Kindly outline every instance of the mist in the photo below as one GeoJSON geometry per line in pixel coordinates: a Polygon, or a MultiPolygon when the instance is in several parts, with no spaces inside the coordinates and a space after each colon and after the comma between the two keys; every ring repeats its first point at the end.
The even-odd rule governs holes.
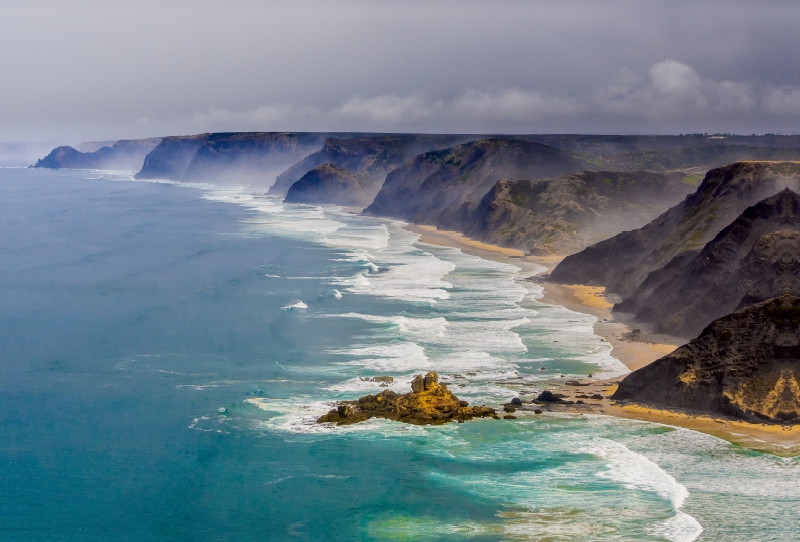
{"type": "Polygon", "coordinates": [[[194,1],[117,3],[86,1],[62,1],[4,2],[0,19],[0,65],[5,81],[0,87],[0,141],[57,141],[76,144],[85,141],[221,131],[347,131],[495,133],[794,133],[800,119],[800,39],[794,27],[800,8],[793,2],[575,2],[455,1],[427,2],[222,2],[194,1]]]}

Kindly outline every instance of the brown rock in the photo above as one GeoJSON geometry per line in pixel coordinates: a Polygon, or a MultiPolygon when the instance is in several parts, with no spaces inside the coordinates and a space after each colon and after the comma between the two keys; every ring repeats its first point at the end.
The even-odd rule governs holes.
{"type": "Polygon", "coordinates": [[[418,374],[412,381],[412,392],[400,395],[390,390],[385,390],[376,395],[367,395],[356,401],[350,401],[339,404],[336,409],[317,419],[319,423],[330,422],[342,425],[357,423],[375,417],[390,419],[415,424],[439,424],[451,421],[463,421],[478,417],[496,416],[495,409],[483,406],[470,407],[466,401],[459,400],[445,385],[438,382],[438,375],[433,371],[424,376],[418,374]]]}

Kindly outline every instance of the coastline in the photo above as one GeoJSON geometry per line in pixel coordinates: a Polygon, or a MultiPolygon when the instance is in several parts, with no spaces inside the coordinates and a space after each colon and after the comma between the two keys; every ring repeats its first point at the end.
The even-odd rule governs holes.
{"type": "MultiPolygon", "coordinates": [[[[712,435],[745,448],[784,457],[800,455],[800,426],[781,426],[750,423],[633,405],[620,405],[608,399],[614,392],[621,376],[609,380],[597,381],[578,387],[565,386],[557,390],[573,400],[576,395],[602,395],[604,399],[575,405],[535,405],[546,412],[605,415],[656,423],[688,429],[712,435]]],[[[612,304],[605,299],[603,287],[540,283],[544,290],[540,303],[562,306],[570,310],[590,314],[598,319],[593,332],[612,345],[611,355],[620,361],[631,371],[641,368],[671,352],[681,345],[674,344],[635,342],[622,339],[622,335],[632,330],[625,324],[613,321],[612,304]]],[[[457,248],[468,254],[503,263],[509,263],[519,267],[525,272],[533,272],[545,267],[548,274],[562,260],[564,256],[527,256],[520,250],[497,246],[471,239],[458,232],[438,229],[432,226],[409,224],[403,228],[420,235],[419,242],[433,245],[457,248]]],[[[534,411],[534,405],[525,405],[518,412],[534,411]]]]}
{"type": "MultiPolygon", "coordinates": [[[[594,328],[594,333],[612,345],[612,356],[619,360],[631,371],[638,369],[673,351],[680,345],[624,341],[621,336],[631,330],[627,325],[614,321],[611,312],[612,304],[603,297],[604,288],[580,285],[562,285],[546,283],[539,283],[545,292],[539,301],[544,304],[562,306],[573,311],[591,314],[599,319],[594,328]]],[[[522,268],[523,272],[532,272],[545,267],[548,274],[565,256],[526,256],[521,250],[496,246],[471,239],[458,232],[447,230],[440,230],[432,226],[408,224],[404,229],[420,235],[419,242],[435,245],[461,249],[463,252],[493,261],[512,264],[522,268]]]]}

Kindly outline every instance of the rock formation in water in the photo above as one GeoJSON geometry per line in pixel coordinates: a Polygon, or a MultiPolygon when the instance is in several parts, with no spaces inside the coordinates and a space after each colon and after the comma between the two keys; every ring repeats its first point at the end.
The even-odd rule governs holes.
{"type": "MultiPolygon", "coordinates": [[[[364,180],[360,189],[365,193],[364,199],[369,199],[365,205],[371,202],[380,189],[388,173],[419,154],[480,138],[475,136],[459,135],[398,134],[394,135],[379,135],[346,139],[327,138],[322,149],[308,156],[279,175],[269,191],[271,195],[285,196],[292,185],[313,169],[324,164],[330,164],[341,168],[364,180]]],[[[322,199],[318,199],[313,203],[328,203],[322,199]]]]}
{"type": "Polygon", "coordinates": [[[750,207],[701,249],[683,252],[662,268],[650,273],[644,282],[622,302],[614,307],[614,313],[630,313],[638,323],[652,324],[656,332],[685,337],[694,337],[714,320],[741,308],[786,293],[800,296],[800,195],[788,189],[784,190],[750,207]]]}
{"type": "Polygon", "coordinates": [[[452,421],[464,421],[479,417],[496,416],[495,409],[483,406],[469,407],[466,401],[461,401],[443,384],[439,384],[437,372],[429,372],[424,376],[418,375],[412,380],[412,392],[401,395],[390,390],[386,390],[376,395],[367,395],[356,401],[341,402],[337,407],[318,419],[318,423],[335,423],[340,426],[361,422],[371,418],[382,418],[419,425],[446,423],[452,421]]]}
{"type": "Polygon", "coordinates": [[[799,186],[800,168],[799,163],[741,162],[709,171],[695,193],[642,228],[625,232],[589,247],[578,253],[567,257],[553,271],[549,280],[560,283],[605,286],[608,292],[620,295],[623,299],[637,289],[651,272],[663,267],[679,254],[702,248],[750,206],[788,187],[797,191],[799,186]]]}
{"type": "Polygon", "coordinates": [[[91,152],[82,152],[68,146],[61,146],[54,149],[44,158],[38,160],[34,167],[56,169],[64,168],[73,169],[103,169],[137,171],[141,168],[146,155],[158,145],[160,138],[151,138],[136,140],[119,140],[108,146],[104,146],[91,152]]]}
{"type": "Polygon", "coordinates": [[[587,171],[567,176],[548,179],[498,181],[484,197],[465,226],[465,233],[471,237],[494,244],[519,249],[532,254],[570,254],[624,231],[639,227],[649,222],[670,206],[679,202],[696,188],[696,170],[677,170],[664,172],[646,171],[621,172],[603,171],[587,171]]]}
{"type": "Polygon", "coordinates": [[[390,173],[372,204],[364,211],[369,214],[398,218],[414,222],[463,231],[473,212],[487,193],[498,180],[509,178],[546,178],[594,168],[590,162],[571,153],[541,144],[509,139],[484,139],[442,150],[422,154],[390,173]]]}
{"type": "Polygon", "coordinates": [[[675,409],[699,414],[732,416],[753,422],[796,424],[800,418],[800,298],[787,294],[745,308],[714,321],[699,336],[670,354],[626,376],[611,399],[659,408],[675,409]]]}
{"type": "Polygon", "coordinates": [[[331,164],[323,164],[313,169],[292,185],[284,201],[292,203],[318,203],[322,202],[346,206],[350,206],[363,208],[372,201],[372,196],[369,181],[347,170],[331,164]]]}

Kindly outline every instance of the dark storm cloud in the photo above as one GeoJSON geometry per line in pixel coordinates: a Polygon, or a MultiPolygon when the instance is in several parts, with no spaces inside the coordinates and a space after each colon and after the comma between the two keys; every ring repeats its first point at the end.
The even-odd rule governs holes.
{"type": "Polygon", "coordinates": [[[800,34],[794,29],[800,10],[794,2],[572,2],[456,1],[244,2],[145,2],[18,2],[6,0],[0,4],[0,140],[115,138],[226,130],[310,130],[641,133],[798,131],[800,114],[800,34]]]}

